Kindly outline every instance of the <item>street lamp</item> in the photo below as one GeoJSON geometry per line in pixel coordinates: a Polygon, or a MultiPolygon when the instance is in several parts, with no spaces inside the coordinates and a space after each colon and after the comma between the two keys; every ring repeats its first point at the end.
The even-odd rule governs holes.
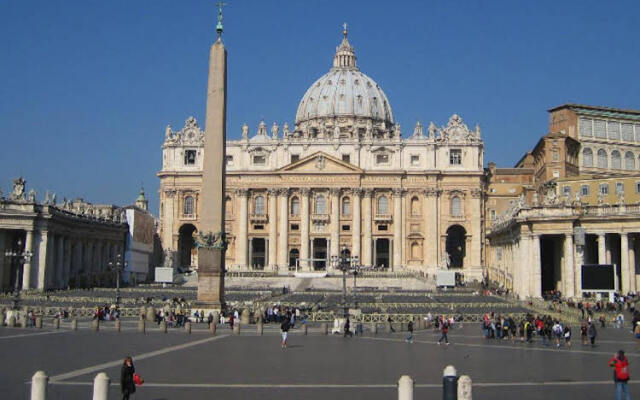
{"type": "Polygon", "coordinates": [[[4,254],[5,258],[11,263],[9,264],[17,263],[16,275],[13,294],[12,305],[13,310],[18,310],[19,305],[20,301],[20,277],[22,274],[24,264],[29,262],[33,256],[32,252],[28,250],[23,250],[22,240],[18,240],[17,244],[17,248],[13,250],[6,250],[4,254]]]}
{"type": "Polygon", "coordinates": [[[117,254],[115,261],[111,260],[108,264],[111,270],[113,270],[116,274],[116,296],[115,301],[116,307],[119,307],[120,299],[120,274],[124,266],[125,270],[129,262],[125,261],[123,262],[121,254],[117,254]]]}
{"type": "MultiPolygon", "coordinates": [[[[359,260],[358,256],[351,257],[347,256],[348,249],[344,246],[339,256],[337,255],[331,256],[331,261],[335,268],[342,271],[343,279],[342,297],[343,309],[343,317],[346,319],[348,316],[348,308],[346,292],[346,281],[347,273],[354,273],[354,301],[355,299],[355,277],[357,273],[359,266],[359,260]]],[[[357,308],[357,302],[355,302],[356,306],[357,308]]]]}

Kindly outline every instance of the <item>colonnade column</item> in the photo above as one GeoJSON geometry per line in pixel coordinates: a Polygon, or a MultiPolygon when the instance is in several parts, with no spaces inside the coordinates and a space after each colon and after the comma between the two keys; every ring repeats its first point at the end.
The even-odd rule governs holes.
{"type": "Polygon", "coordinates": [[[364,224],[363,228],[364,232],[363,240],[362,255],[361,254],[362,265],[367,266],[372,266],[372,205],[373,189],[364,189],[364,224]]]}
{"type": "MultiPolygon", "coordinates": [[[[26,261],[23,267],[23,276],[22,289],[29,289],[31,285],[31,273],[32,257],[26,261]]],[[[33,237],[34,233],[33,230],[27,230],[26,232],[25,245],[24,250],[30,252],[35,255],[33,249],[33,237]]]]}
{"type": "Polygon", "coordinates": [[[637,240],[636,236],[631,236],[629,240],[630,241],[629,246],[629,268],[630,274],[629,278],[630,286],[630,292],[637,292],[636,269],[636,263],[635,248],[637,240]]]}
{"type": "Polygon", "coordinates": [[[534,234],[532,236],[532,240],[531,247],[532,245],[530,271],[531,269],[531,297],[540,298],[541,296],[541,273],[540,240],[540,235],[534,234]]]}
{"type": "Polygon", "coordinates": [[[606,238],[604,233],[599,233],[597,238],[598,244],[598,264],[606,264],[606,241],[605,243],[606,238]]]}
{"type": "Polygon", "coordinates": [[[278,242],[278,255],[277,263],[279,267],[286,271],[288,266],[287,254],[288,252],[288,217],[289,213],[288,202],[288,195],[289,191],[286,187],[279,190],[280,209],[278,217],[280,222],[278,242]]]}
{"type": "Polygon", "coordinates": [[[72,260],[71,247],[71,240],[69,237],[65,237],[64,242],[64,246],[63,269],[63,288],[69,286],[69,281],[71,273],[71,264],[72,260]]]}
{"type": "Polygon", "coordinates": [[[339,236],[340,228],[340,215],[339,211],[340,193],[340,189],[336,188],[330,189],[331,207],[331,224],[330,247],[330,253],[328,259],[332,256],[340,256],[340,240],[339,236]]]}
{"type": "Polygon", "coordinates": [[[302,269],[306,269],[308,265],[307,260],[309,257],[309,222],[310,218],[309,211],[309,204],[310,188],[303,188],[300,190],[301,196],[301,229],[300,252],[300,266],[302,269]]]}
{"type": "Polygon", "coordinates": [[[393,241],[393,269],[396,270],[402,266],[402,202],[402,189],[397,188],[392,191],[393,203],[393,224],[394,228],[393,241]]]}
{"type": "Polygon", "coordinates": [[[38,271],[37,288],[40,290],[44,290],[46,286],[46,272],[49,238],[48,231],[42,230],[40,234],[40,241],[38,251],[38,271]]]}
{"type": "Polygon", "coordinates": [[[235,192],[240,201],[239,214],[239,221],[238,236],[236,244],[236,262],[240,268],[247,268],[248,266],[247,254],[248,236],[248,199],[249,191],[246,189],[240,189],[235,192]]]}
{"type": "Polygon", "coordinates": [[[627,294],[630,289],[630,273],[629,260],[629,256],[628,233],[620,233],[620,238],[621,248],[620,252],[621,256],[621,279],[622,281],[620,286],[623,294],[627,294]]]}
{"type": "Polygon", "coordinates": [[[575,296],[574,290],[575,286],[574,279],[574,273],[575,269],[574,264],[574,253],[573,236],[570,232],[569,234],[565,234],[564,245],[564,264],[562,274],[562,278],[564,286],[563,290],[566,298],[571,298],[575,296]]]}
{"type": "Polygon", "coordinates": [[[519,253],[518,256],[519,262],[514,265],[514,282],[520,295],[523,297],[531,296],[531,280],[530,267],[529,269],[531,254],[530,255],[531,244],[530,235],[528,234],[521,234],[520,239],[519,253]]]}
{"type": "Polygon", "coordinates": [[[361,198],[362,190],[359,188],[353,188],[352,191],[352,201],[353,207],[352,214],[352,248],[351,253],[352,257],[357,257],[361,260],[361,202],[361,198]]]}
{"type": "Polygon", "coordinates": [[[64,260],[64,239],[63,235],[58,235],[57,240],[57,250],[56,254],[57,258],[56,266],[55,287],[58,288],[62,288],[63,286],[64,264],[63,266],[64,260]]]}
{"type": "Polygon", "coordinates": [[[575,256],[574,265],[575,263],[574,272],[574,295],[579,298],[583,297],[582,296],[582,265],[584,262],[584,252],[585,246],[581,245],[579,246],[575,246],[575,256]]]}
{"type": "Polygon", "coordinates": [[[268,189],[268,207],[269,229],[268,240],[269,238],[268,247],[268,266],[271,270],[275,270],[277,265],[277,201],[278,189],[268,189]]]}

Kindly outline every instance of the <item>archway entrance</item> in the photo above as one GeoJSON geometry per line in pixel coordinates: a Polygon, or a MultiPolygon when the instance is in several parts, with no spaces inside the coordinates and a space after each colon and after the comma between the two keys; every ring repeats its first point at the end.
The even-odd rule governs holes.
{"type": "Polygon", "coordinates": [[[381,268],[388,269],[390,265],[390,240],[385,238],[380,238],[375,240],[375,266],[381,268]]]}
{"type": "Polygon", "coordinates": [[[195,255],[197,251],[194,247],[194,235],[197,231],[196,227],[191,224],[186,224],[181,226],[179,230],[178,249],[178,266],[182,269],[190,269],[192,265],[192,255],[195,255]]]}
{"type": "Polygon", "coordinates": [[[250,240],[252,245],[251,250],[251,267],[254,269],[258,269],[263,270],[266,263],[266,240],[263,238],[254,238],[250,240]]]}
{"type": "Polygon", "coordinates": [[[465,253],[466,255],[466,231],[461,225],[452,225],[447,230],[446,244],[445,249],[449,256],[450,262],[449,268],[463,268],[465,253]]]}
{"type": "Polygon", "coordinates": [[[326,269],[327,249],[327,238],[313,238],[313,256],[314,260],[313,262],[314,270],[322,270],[326,269]]]}
{"type": "Polygon", "coordinates": [[[559,235],[542,235],[540,240],[541,282],[541,289],[543,295],[555,290],[562,290],[561,284],[562,278],[562,264],[564,237],[559,235]]]}

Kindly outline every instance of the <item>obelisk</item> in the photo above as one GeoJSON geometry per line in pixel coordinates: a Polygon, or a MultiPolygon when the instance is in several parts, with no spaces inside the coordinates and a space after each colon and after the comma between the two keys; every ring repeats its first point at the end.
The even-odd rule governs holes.
{"type": "Polygon", "coordinates": [[[206,117],[203,166],[203,177],[201,193],[202,208],[200,230],[196,239],[196,244],[198,248],[198,288],[197,299],[198,307],[208,310],[221,310],[224,306],[224,280],[226,243],[225,236],[225,167],[226,131],[226,50],[222,42],[222,8],[223,4],[220,0],[219,5],[217,32],[217,39],[210,49],[209,68],[206,109],[206,117]]]}

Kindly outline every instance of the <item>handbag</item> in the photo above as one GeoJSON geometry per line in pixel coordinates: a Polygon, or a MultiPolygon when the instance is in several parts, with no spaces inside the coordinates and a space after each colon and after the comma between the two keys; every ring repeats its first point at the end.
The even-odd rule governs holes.
{"type": "Polygon", "coordinates": [[[133,378],[133,382],[137,385],[141,387],[144,382],[144,381],[139,374],[135,373],[134,372],[133,378]]]}

